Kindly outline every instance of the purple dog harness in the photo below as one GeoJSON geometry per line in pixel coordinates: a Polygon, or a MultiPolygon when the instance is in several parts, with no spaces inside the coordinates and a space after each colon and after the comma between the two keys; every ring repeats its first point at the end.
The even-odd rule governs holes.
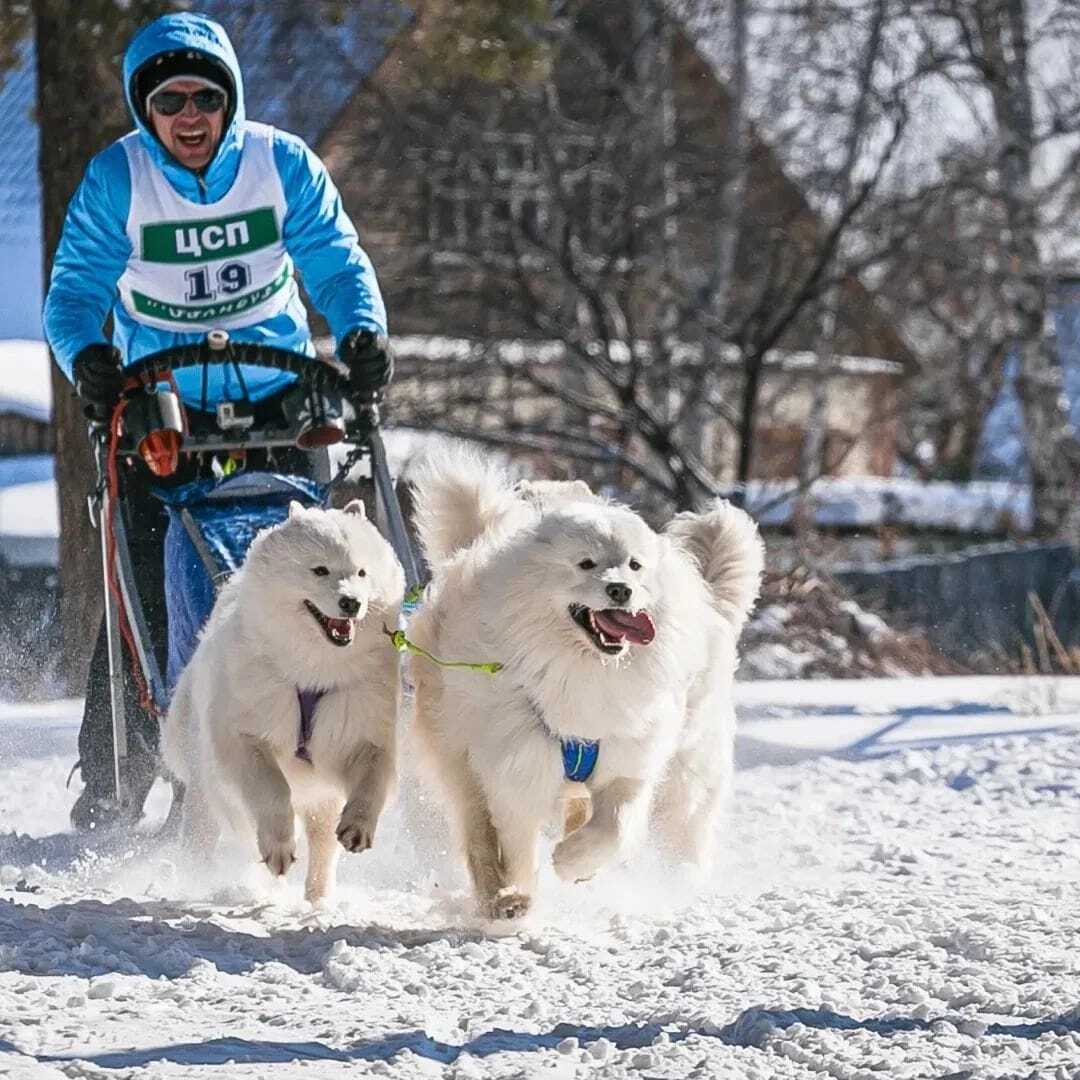
{"type": "Polygon", "coordinates": [[[312,736],[315,716],[315,711],[324,691],[320,690],[303,690],[298,688],[297,695],[300,713],[300,722],[298,743],[295,756],[309,764],[313,764],[308,745],[312,736]]]}

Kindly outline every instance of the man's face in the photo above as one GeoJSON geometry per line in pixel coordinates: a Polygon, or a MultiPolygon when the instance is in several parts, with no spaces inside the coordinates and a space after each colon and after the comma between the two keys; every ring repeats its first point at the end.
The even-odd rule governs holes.
{"type": "MultiPolygon", "coordinates": [[[[150,119],[155,133],[163,145],[179,163],[191,170],[198,170],[207,164],[213,156],[222,136],[226,110],[222,109],[210,114],[199,112],[190,96],[181,111],[174,116],[164,116],[156,111],[151,100],[150,119]]],[[[189,94],[206,87],[206,83],[197,79],[175,79],[160,89],[189,94]]]]}

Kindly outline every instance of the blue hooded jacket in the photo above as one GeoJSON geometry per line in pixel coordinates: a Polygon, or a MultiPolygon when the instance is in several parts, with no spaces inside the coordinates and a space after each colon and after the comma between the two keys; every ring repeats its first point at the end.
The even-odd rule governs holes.
{"type": "MultiPolygon", "coordinates": [[[[163,16],[143,28],[130,43],[122,63],[125,94],[142,144],[175,190],[194,204],[212,204],[226,196],[237,176],[244,147],[246,119],[242,76],[233,47],[221,25],[194,12],[163,16]],[[168,153],[144,121],[133,97],[134,75],[153,57],[179,49],[195,50],[225,65],[232,76],[236,96],[232,116],[215,154],[200,175],[182,166],[168,153]]],[[[87,345],[105,342],[103,327],[111,307],[114,320],[114,340],[127,365],[168,347],[201,341],[204,335],[159,329],[136,321],[119,302],[117,284],[133,251],[126,232],[132,187],[127,155],[118,140],[92,160],[70,204],[54,262],[44,313],[44,331],[59,365],[71,380],[74,358],[87,345]]],[[[282,228],[283,241],[312,299],[338,340],[355,327],[386,333],[386,315],[374,269],[344,211],[338,193],[323,164],[299,137],[277,130],[273,134],[273,156],[288,206],[282,228]]],[[[314,351],[303,305],[297,294],[283,312],[261,322],[228,331],[235,342],[256,342],[314,356],[314,351]]],[[[244,396],[233,368],[211,365],[205,401],[210,405],[244,396]]],[[[246,366],[243,373],[248,396],[257,401],[286,385],[294,376],[246,366]]],[[[188,404],[198,405],[202,396],[202,369],[177,371],[178,386],[188,404]]]]}

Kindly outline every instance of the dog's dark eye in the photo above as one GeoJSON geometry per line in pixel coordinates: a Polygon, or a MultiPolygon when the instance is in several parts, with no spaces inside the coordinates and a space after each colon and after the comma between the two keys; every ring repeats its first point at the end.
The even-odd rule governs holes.
{"type": "Polygon", "coordinates": [[[595,569],[596,565],[594,560],[587,558],[580,561],[578,565],[580,569],[587,570],[595,569]]]}
{"type": "Polygon", "coordinates": [[[632,571],[637,571],[641,569],[641,563],[636,559],[632,558],[629,562],[629,569],[632,571]]]}
{"type": "Polygon", "coordinates": [[[320,565],[312,568],[312,572],[317,576],[322,577],[328,576],[330,572],[327,566],[320,565]]]}
{"type": "Polygon", "coordinates": [[[359,569],[357,572],[357,576],[362,578],[366,576],[366,569],[359,569]]]}

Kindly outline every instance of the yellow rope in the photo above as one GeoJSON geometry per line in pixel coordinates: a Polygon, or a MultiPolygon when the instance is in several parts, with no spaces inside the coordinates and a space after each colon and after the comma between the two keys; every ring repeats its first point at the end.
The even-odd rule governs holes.
{"type": "Polygon", "coordinates": [[[499,662],[478,663],[458,661],[446,661],[438,658],[408,639],[403,630],[391,631],[384,623],[383,630],[384,634],[389,638],[394,648],[400,652],[410,652],[424,657],[437,665],[449,668],[458,668],[481,671],[493,675],[501,671],[504,665],[499,662]]]}

